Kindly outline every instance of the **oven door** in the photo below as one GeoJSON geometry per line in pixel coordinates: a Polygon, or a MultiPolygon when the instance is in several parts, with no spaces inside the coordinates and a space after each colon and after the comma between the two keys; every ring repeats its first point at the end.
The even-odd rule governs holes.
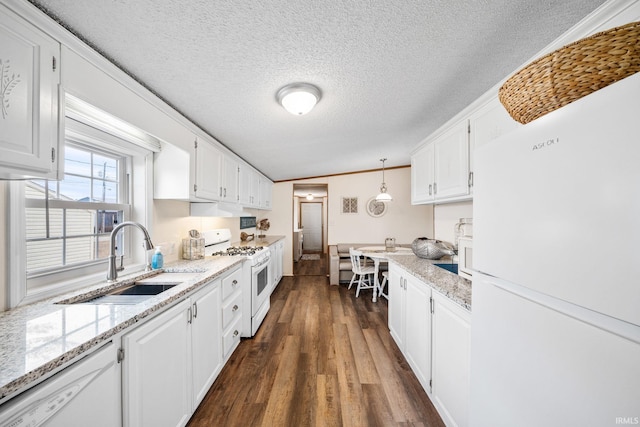
{"type": "Polygon", "coordinates": [[[252,311],[252,315],[255,315],[259,309],[270,296],[271,283],[270,264],[270,257],[267,256],[260,264],[251,267],[252,275],[251,285],[252,287],[252,300],[251,305],[252,311]]]}

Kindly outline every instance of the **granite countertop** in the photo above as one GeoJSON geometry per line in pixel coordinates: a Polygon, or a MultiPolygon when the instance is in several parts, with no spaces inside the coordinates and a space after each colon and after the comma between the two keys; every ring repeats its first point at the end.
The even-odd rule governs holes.
{"type": "Polygon", "coordinates": [[[450,259],[434,260],[429,260],[417,257],[413,254],[408,255],[400,254],[388,256],[389,261],[394,263],[403,268],[430,286],[467,310],[471,311],[471,281],[468,280],[448,271],[433,265],[435,263],[451,263],[450,259]]]}
{"type": "Polygon", "coordinates": [[[262,238],[256,237],[250,240],[246,241],[239,241],[231,243],[232,246],[246,246],[250,247],[261,246],[270,246],[281,240],[285,240],[285,236],[281,235],[270,235],[262,238]]]}
{"type": "Polygon", "coordinates": [[[184,260],[168,263],[165,268],[147,273],[140,272],[121,276],[115,284],[102,283],[77,291],[0,313],[0,403],[26,387],[45,378],[72,359],[99,346],[108,339],[157,311],[177,301],[193,291],[243,262],[242,257],[207,257],[201,260],[188,261],[184,260]],[[155,276],[162,272],[175,274],[172,278],[183,283],[135,305],[77,304],[72,303],[101,293],[108,289],[116,288],[143,278],[153,281],[155,276]]]}

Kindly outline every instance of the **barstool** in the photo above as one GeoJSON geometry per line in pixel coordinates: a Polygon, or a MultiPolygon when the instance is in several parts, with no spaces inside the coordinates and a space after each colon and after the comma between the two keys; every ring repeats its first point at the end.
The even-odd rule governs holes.
{"type": "Polygon", "coordinates": [[[384,292],[384,290],[388,280],[388,271],[383,271],[382,273],[383,279],[378,291],[378,295],[385,297],[388,301],[388,294],[384,292]]]}

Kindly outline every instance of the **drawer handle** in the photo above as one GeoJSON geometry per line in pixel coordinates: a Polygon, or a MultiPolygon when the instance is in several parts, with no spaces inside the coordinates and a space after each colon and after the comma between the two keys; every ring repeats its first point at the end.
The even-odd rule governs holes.
{"type": "Polygon", "coordinates": [[[233,312],[237,311],[239,307],[237,306],[239,305],[234,305],[232,309],[233,312]]]}
{"type": "Polygon", "coordinates": [[[190,306],[187,311],[187,318],[188,324],[191,324],[193,319],[192,310],[190,306]]]}
{"type": "Polygon", "coordinates": [[[197,318],[198,309],[197,306],[197,302],[194,302],[193,307],[193,317],[196,318],[197,318]]]}
{"type": "Polygon", "coordinates": [[[238,283],[238,281],[237,280],[233,280],[232,283],[233,286],[235,287],[238,283]]]}
{"type": "Polygon", "coordinates": [[[239,332],[238,330],[234,330],[233,335],[234,337],[238,336],[239,332]]]}

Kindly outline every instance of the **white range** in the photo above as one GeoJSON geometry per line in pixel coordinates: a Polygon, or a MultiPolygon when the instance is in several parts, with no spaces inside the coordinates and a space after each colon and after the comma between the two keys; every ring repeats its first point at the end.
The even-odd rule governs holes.
{"type": "Polygon", "coordinates": [[[270,305],[271,275],[269,270],[270,266],[270,251],[268,247],[258,246],[230,246],[231,233],[229,229],[217,229],[202,232],[205,242],[205,256],[240,256],[244,258],[243,269],[243,282],[242,286],[243,304],[248,310],[243,315],[241,337],[253,337],[269,311],[270,305]]]}

